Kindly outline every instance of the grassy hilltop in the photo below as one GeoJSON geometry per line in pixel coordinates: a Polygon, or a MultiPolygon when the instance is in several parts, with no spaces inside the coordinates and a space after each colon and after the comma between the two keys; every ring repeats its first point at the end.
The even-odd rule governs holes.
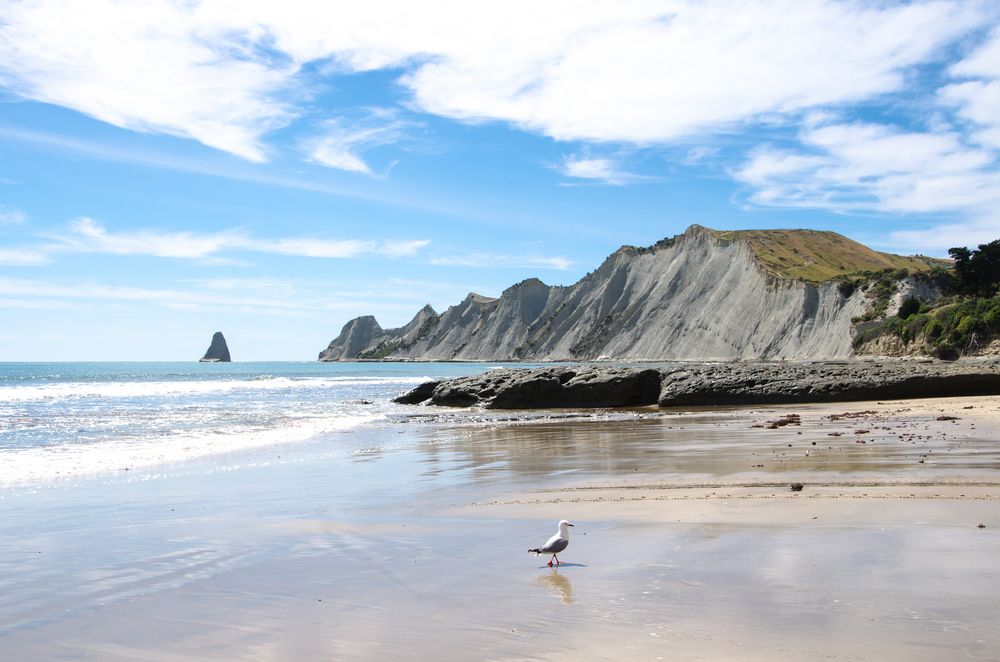
{"type": "Polygon", "coordinates": [[[711,231],[722,239],[747,242],[765,267],[773,274],[785,278],[817,283],[861,273],[904,269],[911,273],[924,272],[951,265],[949,261],[922,256],[903,256],[875,251],[862,244],[834,232],[797,229],[772,230],[711,231]]]}

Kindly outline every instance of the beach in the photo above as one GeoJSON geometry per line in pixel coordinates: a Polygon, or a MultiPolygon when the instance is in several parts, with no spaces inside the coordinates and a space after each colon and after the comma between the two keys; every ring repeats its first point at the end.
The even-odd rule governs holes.
{"type": "Polygon", "coordinates": [[[424,422],[414,417],[328,433],[309,441],[252,448],[175,463],[7,488],[0,495],[0,648],[7,659],[490,659],[793,660],[1000,659],[1000,567],[1000,397],[982,397],[762,407],[558,413],[526,420],[499,414],[424,422]],[[544,542],[564,517],[575,524],[561,567],[551,569],[527,550],[544,542]]]}

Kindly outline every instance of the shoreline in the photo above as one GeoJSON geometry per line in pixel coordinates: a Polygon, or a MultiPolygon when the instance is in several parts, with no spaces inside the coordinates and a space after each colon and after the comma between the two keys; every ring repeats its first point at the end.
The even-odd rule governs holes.
{"type": "Polygon", "coordinates": [[[810,656],[841,660],[905,659],[930,662],[952,654],[986,660],[1000,657],[1000,571],[993,563],[1000,553],[1000,396],[880,402],[713,408],[607,420],[573,417],[525,423],[520,417],[481,424],[399,425],[364,434],[346,433],[360,453],[330,454],[337,439],[281,449],[280,461],[265,449],[180,473],[101,477],[0,498],[0,603],[0,641],[8,655],[25,659],[414,659],[466,660],[471,649],[484,659],[795,660],[810,656]],[[562,567],[551,569],[526,551],[544,540],[562,517],[577,524],[562,567]],[[769,427],[795,414],[799,422],[769,427]]]}

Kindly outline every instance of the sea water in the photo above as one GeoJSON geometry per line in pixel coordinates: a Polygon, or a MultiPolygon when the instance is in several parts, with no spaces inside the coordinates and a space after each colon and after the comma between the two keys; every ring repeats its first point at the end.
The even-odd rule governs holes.
{"type": "Polygon", "coordinates": [[[427,380],[479,373],[494,366],[484,364],[263,362],[257,363],[0,363],[0,486],[24,484],[89,474],[121,471],[280,444],[302,442],[330,433],[376,425],[414,409],[391,403],[393,397],[427,380]]]}

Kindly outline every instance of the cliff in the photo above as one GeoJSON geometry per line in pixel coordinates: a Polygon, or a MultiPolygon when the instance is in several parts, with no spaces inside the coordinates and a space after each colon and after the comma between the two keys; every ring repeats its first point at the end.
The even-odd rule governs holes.
{"type": "Polygon", "coordinates": [[[215,332],[213,336],[209,347],[205,354],[200,360],[200,362],[231,362],[229,350],[225,338],[221,332],[215,332]]]}
{"type": "Polygon", "coordinates": [[[720,232],[693,225],[684,233],[648,248],[624,247],[609,256],[599,268],[571,286],[550,286],[531,278],[506,289],[497,299],[472,294],[437,317],[428,305],[402,329],[381,330],[374,318],[362,317],[351,321],[320,355],[320,361],[371,358],[442,360],[630,360],[837,359],[852,355],[852,320],[867,314],[872,296],[863,287],[847,289],[834,278],[873,269],[929,270],[935,260],[881,254],[835,233],[800,230],[720,232]]]}

